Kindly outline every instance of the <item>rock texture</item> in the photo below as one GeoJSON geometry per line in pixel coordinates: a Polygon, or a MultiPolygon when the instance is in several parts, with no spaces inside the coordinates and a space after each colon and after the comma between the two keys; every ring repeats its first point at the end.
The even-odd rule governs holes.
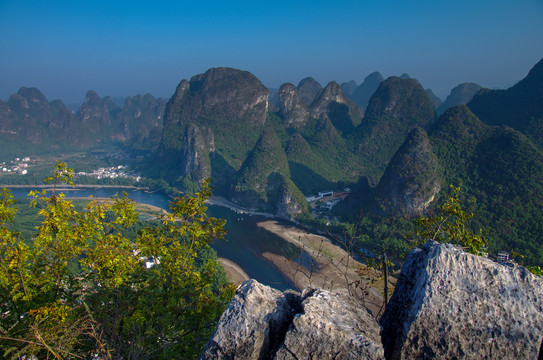
{"type": "Polygon", "coordinates": [[[215,151],[213,133],[207,128],[203,127],[201,128],[193,124],[187,124],[186,131],[182,163],[184,164],[184,173],[191,176],[192,179],[198,183],[211,176],[211,164],[209,156],[211,152],[215,151]]]}
{"type": "Polygon", "coordinates": [[[406,260],[393,295],[381,320],[383,341],[387,360],[401,359],[537,359],[543,339],[543,279],[535,276],[522,267],[501,265],[485,258],[466,253],[454,246],[429,241],[423,248],[413,251],[406,260]]]}
{"type": "Polygon", "coordinates": [[[141,146],[146,146],[154,148],[159,144],[162,131],[164,110],[166,105],[166,100],[159,98],[157,99],[149,93],[144,96],[139,95],[132,97],[127,97],[124,102],[122,114],[122,125],[123,134],[126,140],[130,140],[134,143],[141,146]]]}
{"type": "MultiPolygon", "coordinates": [[[[212,68],[204,73],[192,77],[190,81],[184,80],[180,82],[175,93],[166,106],[164,117],[164,127],[153,171],[172,182],[179,178],[184,178],[193,183],[199,182],[199,178],[193,177],[183,164],[186,159],[194,158],[194,153],[187,151],[185,144],[188,140],[187,135],[192,133],[186,128],[190,123],[201,129],[206,128],[206,133],[211,135],[203,138],[213,138],[214,146],[208,143],[203,145],[202,149],[215,147],[217,152],[213,155],[221,169],[228,169],[228,174],[239,170],[248,153],[255,145],[264,128],[268,112],[268,89],[250,72],[229,68],[212,68]]],[[[213,178],[221,184],[228,182],[223,174],[212,174],[213,178]]],[[[200,155],[204,157],[210,157],[209,153],[200,155]]]]}
{"type": "Polygon", "coordinates": [[[428,241],[422,248],[413,250],[406,260],[393,295],[379,323],[359,303],[345,293],[306,288],[301,294],[292,291],[280,292],[251,279],[241,284],[201,355],[201,359],[385,359],[541,359],[543,355],[543,278],[534,276],[521,266],[499,264],[487,258],[468,254],[455,246],[428,241]]]}
{"type": "Polygon", "coordinates": [[[323,290],[306,290],[302,295],[301,307],[303,312],[296,314],[283,342],[276,355],[276,359],[383,359],[383,351],[378,333],[379,327],[372,316],[351,297],[343,293],[333,293],[323,290]]]}
{"type": "Polygon", "coordinates": [[[298,91],[294,85],[290,83],[284,83],[280,88],[278,92],[280,113],[284,120],[285,127],[299,128],[306,124],[309,119],[309,109],[302,99],[298,91]]]}
{"type": "Polygon", "coordinates": [[[253,279],[239,285],[235,296],[222,316],[216,329],[201,355],[201,359],[371,359],[384,359],[379,336],[379,326],[367,311],[360,308],[359,304],[343,293],[333,293],[323,290],[307,290],[300,294],[288,291],[283,293],[258,283],[253,279]]]}
{"type": "Polygon", "coordinates": [[[88,91],[83,104],[80,109],[79,114],[82,126],[93,134],[97,134],[101,130],[103,131],[111,126],[115,116],[110,113],[110,108],[117,113],[120,109],[113,102],[106,98],[102,99],[95,91],[88,91]]]}
{"type": "Polygon", "coordinates": [[[188,83],[185,79],[180,83],[173,97],[167,105],[164,122],[165,126],[177,123],[186,124],[192,121],[220,115],[222,118],[231,120],[243,118],[248,125],[256,126],[264,124],[267,115],[269,91],[255,76],[248,72],[230,68],[211,68],[203,74],[195,75],[188,83]]]}
{"type": "Polygon", "coordinates": [[[314,118],[319,119],[325,116],[330,118],[336,128],[344,133],[347,133],[353,131],[355,127],[359,125],[364,114],[362,109],[349,98],[344,95],[340,85],[335,82],[330,82],[319,94],[311,106],[311,116],[314,118]]]}

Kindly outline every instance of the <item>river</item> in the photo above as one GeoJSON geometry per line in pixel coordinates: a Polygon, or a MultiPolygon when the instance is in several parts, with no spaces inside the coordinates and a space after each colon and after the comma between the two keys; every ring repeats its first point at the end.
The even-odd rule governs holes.
{"type": "MultiPolygon", "coordinates": [[[[217,252],[218,256],[228,259],[236,263],[251,277],[262,283],[283,291],[294,287],[292,283],[281,274],[278,269],[265,259],[261,254],[268,252],[293,257],[296,251],[295,247],[274,234],[257,226],[258,222],[270,220],[260,216],[252,216],[245,214],[239,214],[227,208],[214,205],[208,205],[208,215],[227,220],[225,228],[228,232],[225,240],[219,240],[210,245],[217,252]]],[[[131,199],[137,202],[155,206],[168,210],[170,198],[159,192],[152,193],[137,189],[129,188],[75,188],[77,189],[62,190],[66,197],[73,197],[84,198],[89,196],[107,198],[125,191],[131,199]]],[[[10,188],[14,198],[23,198],[27,196],[30,188],[10,188]]]]}

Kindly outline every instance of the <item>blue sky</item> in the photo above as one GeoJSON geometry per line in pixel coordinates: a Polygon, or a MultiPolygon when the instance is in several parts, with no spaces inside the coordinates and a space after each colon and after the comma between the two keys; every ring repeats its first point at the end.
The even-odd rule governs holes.
{"type": "Polygon", "coordinates": [[[472,81],[489,88],[510,86],[525,76],[531,67],[543,57],[543,0],[497,0],[335,1],[240,1],[101,1],[60,1],[0,0],[0,98],[5,100],[22,86],[36,86],[51,100],[59,98],[68,104],[82,101],[87,90],[93,89],[103,96],[129,96],[146,93],[169,98],[179,82],[212,67],[227,66],[251,71],[268,87],[278,87],[285,82],[297,83],[306,76],[312,76],[324,86],[329,81],[343,82],[353,80],[360,84],[369,73],[379,70],[385,77],[407,73],[443,98],[459,83],[472,81]]]}

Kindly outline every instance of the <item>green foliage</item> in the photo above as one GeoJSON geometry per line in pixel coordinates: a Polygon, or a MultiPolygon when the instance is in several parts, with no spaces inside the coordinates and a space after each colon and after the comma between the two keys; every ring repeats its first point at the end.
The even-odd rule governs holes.
{"type": "Polygon", "coordinates": [[[520,261],[524,264],[543,265],[543,199],[539,194],[543,193],[543,154],[532,142],[517,131],[503,127],[492,127],[484,124],[465,106],[458,106],[450,109],[442,115],[429,134],[433,149],[441,165],[443,182],[463,187],[462,200],[479,216],[471,221],[472,229],[479,227],[488,228],[489,251],[496,253],[500,251],[514,251],[524,256],[520,261]]]}
{"type": "Polygon", "coordinates": [[[433,104],[420,84],[415,79],[403,79],[396,77],[390,77],[381,83],[379,87],[371,99],[361,124],[357,129],[357,133],[350,138],[351,145],[359,156],[365,170],[364,174],[374,183],[378,181],[392,157],[401,145],[410,131],[416,127],[427,128],[435,119],[435,112],[433,104]]]}
{"type": "Polygon", "coordinates": [[[540,268],[542,267],[536,266],[527,266],[528,270],[534,274],[538,276],[543,276],[543,269],[540,268]]]}
{"type": "MultiPolygon", "coordinates": [[[[14,200],[5,189],[0,194],[0,304],[2,315],[0,319],[0,346],[3,358],[37,357],[66,358],[92,355],[105,358],[196,358],[207,340],[233,291],[209,249],[208,243],[225,235],[224,220],[206,217],[204,201],[212,195],[207,180],[199,193],[174,200],[171,205],[171,214],[163,215],[158,226],[146,226],[132,239],[125,237],[122,230],[135,226],[138,220],[133,202],[125,196],[112,198],[112,202],[90,202],[82,212],[55,190],[50,197],[44,192],[33,192],[33,204],[43,218],[37,234],[30,242],[9,229],[15,215],[14,200]]],[[[58,163],[48,181],[56,185],[62,182],[71,183],[73,173],[64,163],[58,163]]]]}
{"type": "Polygon", "coordinates": [[[462,208],[462,204],[459,198],[460,188],[451,186],[449,195],[446,201],[439,208],[439,213],[433,216],[420,218],[414,221],[417,226],[416,236],[417,234],[420,243],[430,239],[443,243],[454,243],[463,247],[467,252],[478,255],[486,251],[488,242],[481,229],[478,233],[474,233],[468,228],[468,223],[474,215],[471,213],[466,213],[462,208]]]}
{"type": "Polygon", "coordinates": [[[290,173],[286,155],[281,146],[279,138],[272,128],[266,128],[263,132],[253,150],[247,158],[239,172],[238,178],[235,184],[234,191],[243,198],[243,203],[250,206],[261,206],[267,203],[274,206],[284,181],[290,177],[290,173]]]}

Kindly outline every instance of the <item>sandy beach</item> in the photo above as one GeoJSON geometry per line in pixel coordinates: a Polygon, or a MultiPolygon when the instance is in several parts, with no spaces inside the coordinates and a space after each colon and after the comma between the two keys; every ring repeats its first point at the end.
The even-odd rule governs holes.
{"type": "Polygon", "coordinates": [[[301,290],[307,287],[318,287],[330,290],[345,290],[349,288],[352,294],[361,299],[365,306],[375,315],[379,312],[384,302],[379,290],[369,286],[367,282],[360,277],[359,273],[371,273],[378,278],[379,274],[369,269],[354,259],[342,248],[331,243],[326,237],[310,233],[294,226],[282,225],[273,220],[257,223],[258,226],[279,236],[285,240],[293,244],[306,253],[306,260],[303,266],[280,255],[265,252],[263,256],[271,262],[301,290]]]}
{"type": "Polygon", "coordinates": [[[219,264],[223,266],[224,269],[227,274],[228,280],[233,284],[238,284],[246,280],[248,280],[251,278],[247,274],[239,265],[232,261],[225,258],[219,257],[218,260],[219,264]]]}

